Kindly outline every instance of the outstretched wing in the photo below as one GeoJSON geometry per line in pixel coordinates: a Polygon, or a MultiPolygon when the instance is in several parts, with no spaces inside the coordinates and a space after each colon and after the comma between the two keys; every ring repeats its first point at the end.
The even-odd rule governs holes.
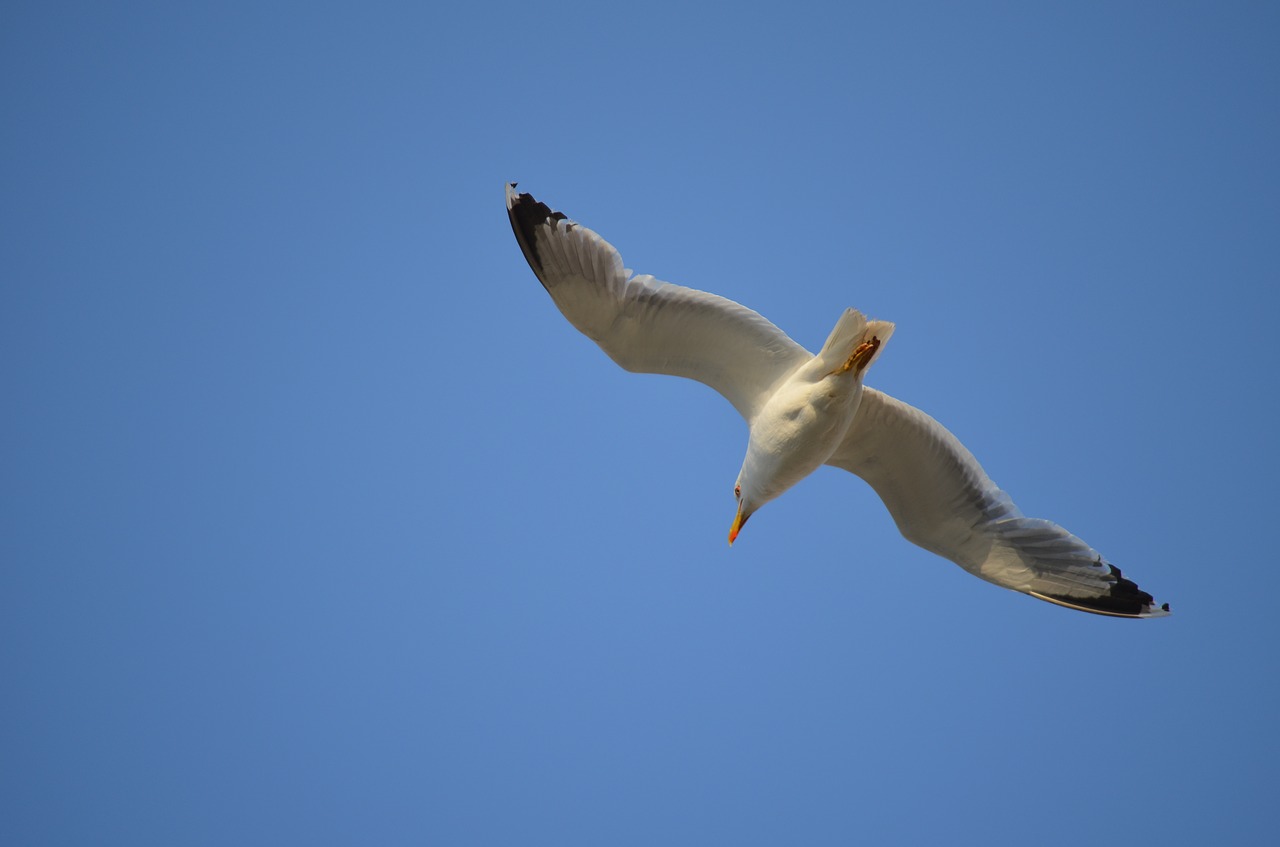
{"type": "Polygon", "coordinates": [[[865,388],[857,415],[847,436],[827,464],[850,471],[868,482],[885,503],[901,532],[910,541],[956,563],[973,574],[998,585],[1076,610],[1122,617],[1154,617],[1168,614],[1168,604],[1161,606],[1086,543],[1052,522],[1024,517],[1005,492],[988,477],[972,454],[944,427],[922,411],[871,388],[865,388]]]}
{"type": "Polygon", "coordinates": [[[632,276],[613,247],[594,232],[574,222],[525,193],[517,194],[513,183],[507,187],[507,206],[513,230],[527,261],[562,313],[575,327],[598,344],[617,363],[628,371],[667,374],[698,380],[720,392],[749,423],[781,380],[813,356],[760,314],[720,296],[655,280],[651,275],[632,276]]]}

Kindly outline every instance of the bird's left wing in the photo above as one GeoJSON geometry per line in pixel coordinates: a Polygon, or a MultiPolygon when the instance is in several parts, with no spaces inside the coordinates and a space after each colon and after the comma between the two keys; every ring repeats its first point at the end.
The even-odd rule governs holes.
{"type": "Polygon", "coordinates": [[[865,387],[858,412],[847,436],[827,463],[854,473],[869,483],[885,503],[903,535],[912,542],[950,560],[985,580],[1059,605],[1096,614],[1135,618],[1168,615],[1168,604],[1161,606],[1081,539],[1051,521],[1025,517],[954,435],[926,413],[874,389],[865,387]]]}
{"type": "Polygon", "coordinates": [[[760,314],[725,298],[709,293],[659,281],[648,275],[632,276],[616,250],[596,233],[572,221],[509,184],[505,197],[512,229],[527,261],[566,318],[622,367],[633,372],[669,374],[697,380],[719,391],[750,422],[780,381],[813,356],[760,314]]]}

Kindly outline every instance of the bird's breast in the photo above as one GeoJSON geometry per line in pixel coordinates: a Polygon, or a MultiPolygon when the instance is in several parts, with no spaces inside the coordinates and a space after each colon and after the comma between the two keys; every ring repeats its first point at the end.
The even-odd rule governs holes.
{"type": "Polygon", "coordinates": [[[825,463],[841,443],[856,413],[861,393],[861,384],[858,380],[829,376],[815,383],[796,383],[785,385],[765,406],[752,426],[749,453],[760,466],[769,468],[769,476],[782,488],[789,487],[825,463]]]}

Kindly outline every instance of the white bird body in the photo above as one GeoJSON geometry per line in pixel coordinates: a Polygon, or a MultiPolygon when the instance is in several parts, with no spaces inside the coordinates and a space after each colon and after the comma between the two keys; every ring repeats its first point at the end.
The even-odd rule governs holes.
{"type": "Polygon", "coordinates": [[[893,325],[883,321],[868,322],[859,311],[849,309],[843,314],[821,351],[793,371],[748,422],[750,432],[746,456],[735,487],[743,504],[743,520],[761,506],[770,501],[828,462],[844,439],[859,410],[865,372],[893,330],[893,325]],[[876,342],[861,367],[844,367],[854,351],[870,343],[873,338],[876,342]]]}
{"type": "Polygon", "coordinates": [[[599,236],[525,194],[516,194],[514,183],[506,189],[510,223],[527,261],[566,318],[626,370],[682,376],[704,382],[727,398],[750,425],[748,447],[735,489],[739,501],[729,543],[753,512],[826,463],[858,475],[874,488],[907,539],[988,581],[1066,607],[1102,615],[1139,618],[1168,615],[1168,604],[1161,606],[1086,543],[1052,522],[1024,517],[958,439],[927,414],[863,384],[863,376],[894,330],[891,323],[867,320],[853,308],[843,314],[817,356],[811,354],[758,313],[717,295],[630,274],[615,249],[599,236]]]}

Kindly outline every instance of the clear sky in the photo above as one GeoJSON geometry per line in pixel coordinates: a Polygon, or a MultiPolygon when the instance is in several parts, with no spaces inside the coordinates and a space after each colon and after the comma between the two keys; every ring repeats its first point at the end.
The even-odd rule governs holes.
{"type": "Polygon", "coordinates": [[[1264,843],[1276,830],[1278,667],[1276,516],[1280,172],[1280,11],[1271,3],[853,4],[6,3],[0,28],[0,844],[607,845],[1264,843]],[[731,551],[725,543],[746,430],[727,402],[695,382],[623,373],[561,317],[521,258],[502,208],[507,179],[598,231],[638,270],[749,304],[812,349],[848,305],[898,324],[868,382],[932,413],[956,433],[1027,513],[1065,524],[1175,609],[1164,621],[1121,621],[1074,613],[988,585],[903,540],[867,485],[826,468],[756,515],[731,551]]]}

